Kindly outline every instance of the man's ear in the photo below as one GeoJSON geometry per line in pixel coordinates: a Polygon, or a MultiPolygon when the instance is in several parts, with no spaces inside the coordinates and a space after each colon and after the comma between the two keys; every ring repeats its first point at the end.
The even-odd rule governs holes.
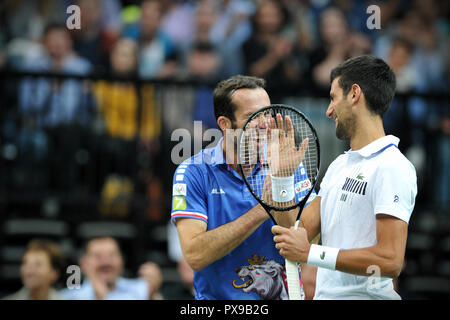
{"type": "Polygon", "coordinates": [[[361,87],[357,84],[353,84],[349,93],[350,97],[351,100],[353,105],[357,104],[359,101],[361,97],[362,93],[361,87]]]}
{"type": "Polygon", "coordinates": [[[231,121],[228,117],[222,116],[221,116],[217,119],[217,123],[220,129],[224,132],[228,129],[232,129],[232,125],[231,121]]]}

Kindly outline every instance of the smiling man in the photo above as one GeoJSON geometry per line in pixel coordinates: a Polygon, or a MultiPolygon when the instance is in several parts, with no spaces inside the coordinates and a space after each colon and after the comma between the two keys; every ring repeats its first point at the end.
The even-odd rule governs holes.
{"type": "Polygon", "coordinates": [[[320,193],[303,212],[300,223],[301,227],[297,230],[274,226],[271,231],[275,234],[274,240],[281,255],[289,259],[318,267],[316,285],[315,299],[400,299],[399,295],[394,291],[392,278],[398,277],[402,269],[407,238],[408,223],[414,207],[417,188],[415,168],[403,155],[398,148],[399,139],[391,135],[385,136],[382,118],[391,103],[395,93],[395,75],[389,66],[381,59],[371,56],[361,56],[347,60],[331,71],[331,80],[330,103],[326,113],[327,118],[335,119],[336,135],[339,139],[349,139],[351,149],[336,159],[329,167],[320,186],[320,193]],[[309,241],[321,232],[322,245],[310,245],[309,241]]]}
{"type": "Polygon", "coordinates": [[[124,264],[119,245],[115,239],[110,237],[98,237],[88,240],[85,246],[85,252],[80,261],[81,268],[86,277],[79,289],[65,289],[61,291],[61,295],[66,299],[73,300],[144,300],[149,299],[149,284],[143,279],[128,279],[121,277],[124,264]]]}
{"type": "MultiPolygon", "coordinates": [[[[177,228],[184,257],[195,272],[194,285],[196,292],[196,299],[222,299],[227,300],[248,299],[287,299],[287,291],[283,282],[284,272],[284,260],[275,248],[270,231],[273,223],[263,208],[251,194],[241,175],[237,158],[237,139],[239,132],[253,113],[271,103],[265,88],[265,81],[259,78],[237,75],[220,82],[214,92],[214,110],[217,122],[224,135],[215,147],[205,149],[184,162],[176,170],[173,181],[173,201],[171,217],[177,228]]],[[[284,213],[284,222],[295,220],[296,211],[291,219],[286,219],[289,214],[284,213]]],[[[275,217],[278,223],[282,222],[281,215],[275,217]]],[[[252,174],[256,175],[261,171],[256,168],[252,174]]]]}

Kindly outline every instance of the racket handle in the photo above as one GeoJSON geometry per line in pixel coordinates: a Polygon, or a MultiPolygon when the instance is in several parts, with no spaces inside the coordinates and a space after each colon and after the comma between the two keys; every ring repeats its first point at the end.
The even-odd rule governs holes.
{"type": "MultiPolygon", "coordinates": [[[[301,287],[298,266],[297,262],[291,261],[287,259],[286,260],[286,272],[288,288],[289,299],[292,300],[303,300],[304,298],[304,294],[302,294],[303,291],[301,287]]],[[[297,220],[294,226],[296,230],[298,228],[299,220],[297,220]]]]}

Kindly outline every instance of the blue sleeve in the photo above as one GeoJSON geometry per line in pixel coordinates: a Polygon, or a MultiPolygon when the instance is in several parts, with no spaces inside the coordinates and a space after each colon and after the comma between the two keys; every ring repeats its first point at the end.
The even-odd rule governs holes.
{"type": "MultiPolygon", "coordinates": [[[[300,164],[295,173],[294,183],[295,191],[296,201],[299,202],[306,196],[313,186],[309,178],[308,177],[305,167],[301,164],[300,164]]],[[[305,206],[305,207],[316,197],[316,193],[314,189],[310,195],[305,206]]]]}
{"type": "Polygon", "coordinates": [[[182,163],[177,169],[173,177],[172,204],[171,219],[175,222],[177,218],[189,218],[201,220],[207,223],[208,219],[206,203],[206,195],[204,185],[203,176],[198,164],[188,164],[182,163]]]}

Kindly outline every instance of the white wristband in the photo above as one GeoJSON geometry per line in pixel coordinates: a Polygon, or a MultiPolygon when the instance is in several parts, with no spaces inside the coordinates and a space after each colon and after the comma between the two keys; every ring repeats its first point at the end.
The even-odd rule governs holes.
{"type": "Polygon", "coordinates": [[[295,197],[294,180],[294,175],[287,177],[276,177],[271,175],[272,197],[273,201],[282,203],[291,201],[295,197]]]}
{"type": "Polygon", "coordinates": [[[307,264],[315,266],[332,270],[335,270],[336,266],[336,262],[339,250],[340,249],[330,247],[312,244],[308,255],[307,264]]]}

